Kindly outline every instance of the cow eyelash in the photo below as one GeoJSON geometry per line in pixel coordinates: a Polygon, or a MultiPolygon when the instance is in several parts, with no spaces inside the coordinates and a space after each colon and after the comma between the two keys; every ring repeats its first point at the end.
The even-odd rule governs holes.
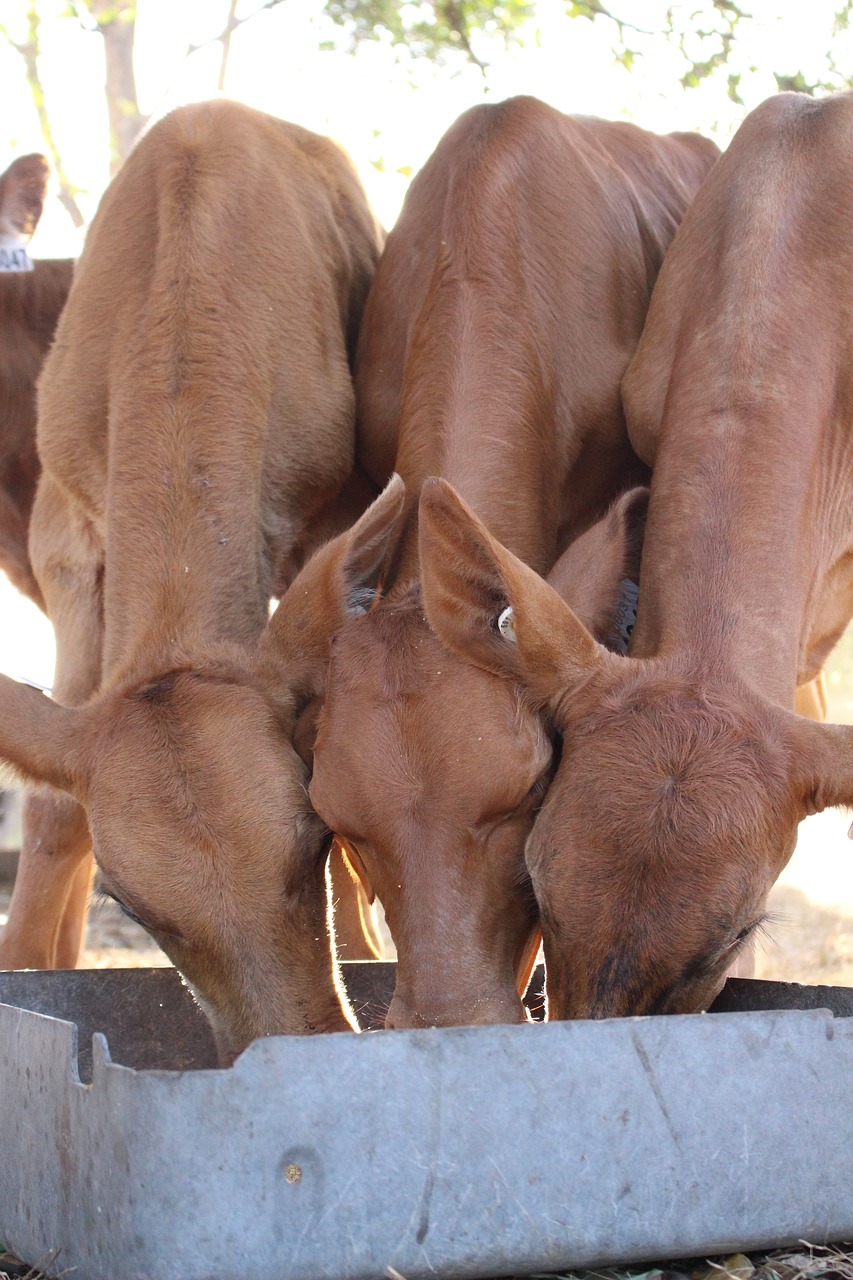
{"type": "Polygon", "coordinates": [[[552,774],[550,768],[547,771],[540,775],[528,791],[527,796],[538,807],[544,799],[550,785],[552,774]]]}
{"type": "Polygon", "coordinates": [[[752,923],[741,930],[733,941],[722,954],[721,959],[728,958],[731,954],[742,946],[751,938],[757,939],[766,933],[766,926],[772,922],[772,916],[765,914],[752,923]]]}
{"type": "Polygon", "coordinates": [[[127,917],[135,923],[146,929],[148,928],[144,921],[132,911],[119,899],[102,885],[97,885],[93,892],[94,899],[99,902],[108,901],[114,902],[127,917]]]}

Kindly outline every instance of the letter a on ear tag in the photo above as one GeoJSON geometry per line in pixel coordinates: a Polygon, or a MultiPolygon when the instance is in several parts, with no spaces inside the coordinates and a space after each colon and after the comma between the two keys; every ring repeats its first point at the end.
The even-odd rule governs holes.
{"type": "Polygon", "coordinates": [[[0,271],[14,273],[34,271],[33,261],[29,258],[24,240],[8,235],[0,235],[0,271]]]}
{"type": "Polygon", "coordinates": [[[515,643],[516,639],[513,611],[512,607],[508,606],[502,611],[497,620],[498,629],[501,635],[508,641],[515,643]]]}

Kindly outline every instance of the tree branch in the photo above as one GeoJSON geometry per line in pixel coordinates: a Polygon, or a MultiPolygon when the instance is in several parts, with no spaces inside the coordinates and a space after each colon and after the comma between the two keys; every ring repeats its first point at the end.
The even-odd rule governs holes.
{"type": "Polygon", "coordinates": [[[652,36],[657,33],[638,26],[616,15],[607,8],[598,0],[577,0],[579,1],[570,5],[568,11],[570,17],[586,17],[591,20],[598,16],[604,17],[615,23],[619,30],[621,39],[623,30],[628,29],[643,35],[652,36]]]}
{"type": "Polygon", "coordinates": [[[229,15],[224,30],[217,35],[201,42],[188,44],[186,56],[221,40],[229,43],[234,30],[249,22],[262,12],[267,11],[286,1],[284,0],[264,0],[249,14],[241,18],[237,18],[235,13],[236,3],[232,0],[229,15]]]}
{"type": "Polygon", "coordinates": [[[236,14],[237,0],[230,0],[229,13],[225,29],[221,37],[221,50],[220,65],[217,86],[219,92],[224,93],[227,68],[231,47],[231,36],[237,25],[236,14]]]}
{"type": "Polygon", "coordinates": [[[445,0],[441,6],[440,11],[448,26],[457,36],[462,46],[472,63],[478,67],[484,77],[486,77],[488,66],[475,53],[471,45],[469,35],[465,25],[461,7],[457,0],[445,0]]]}
{"type": "Polygon", "coordinates": [[[16,42],[6,27],[0,23],[0,33],[24,61],[27,82],[38,118],[46,150],[50,158],[59,183],[59,199],[71,218],[75,228],[80,229],[85,225],[85,219],[76,200],[76,190],[71,183],[65,170],[53,132],[46,106],[38,69],[38,60],[40,55],[39,36],[39,18],[35,0],[31,0],[27,13],[27,39],[23,44],[16,42]]]}

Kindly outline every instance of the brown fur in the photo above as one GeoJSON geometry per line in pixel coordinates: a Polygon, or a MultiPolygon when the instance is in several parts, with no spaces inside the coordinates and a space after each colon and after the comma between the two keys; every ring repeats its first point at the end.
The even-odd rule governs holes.
{"type": "MultiPolygon", "coordinates": [[[[55,749],[47,728],[26,743],[12,728],[31,692],[0,682],[0,753],[30,776],[64,787],[68,797],[32,795],[26,805],[24,849],[0,956],[6,966],[74,964],[82,925],[90,827],[103,885],[141,919],[190,981],[210,1014],[225,1059],[259,1034],[345,1028],[351,1024],[334,981],[323,878],[329,836],[306,800],[307,772],[291,744],[302,703],[312,577],[323,576],[323,557],[294,583],[268,628],[268,597],[283,590],[328,521],[354,464],[354,403],[348,357],[378,250],[378,231],[348,159],[328,140],[234,104],[221,101],[177,110],[147,133],[107,192],[91,230],[39,389],[39,448],[44,468],[31,525],[32,558],[57,636],[56,699],[70,710],[42,701],[38,716],[73,725],[55,749]]],[[[378,526],[375,512],[346,542],[358,556],[362,528],[370,541],[378,526]]],[[[393,523],[401,499],[394,488],[377,510],[393,523]]]]}
{"type": "MultiPolygon", "coordinates": [[[[28,529],[39,471],[35,440],[36,418],[36,381],[70,288],[74,264],[72,260],[36,260],[32,272],[0,272],[0,568],[6,572],[14,586],[43,608],[44,602],[32,571],[27,548],[28,529]]],[[[0,231],[29,236],[35,230],[44,202],[49,172],[46,160],[40,155],[21,157],[0,176],[0,231]]]]}
{"type": "Polygon", "coordinates": [[[703,187],[675,238],[658,280],[641,344],[623,385],[629,431],[638,453],[654,468],[631,659],[618,659],[595,648],[572,611],[520,563],[492,546],[476,551],[480,562],[501,566],[503,586],[516,614],[517,645],[506,658],[556,720],[565,741],[559,769],[527,845],[526,857],[542,916],[551,1017],[687,1011],[705,1007],[760,925],[768,891],[793,851],[799,819],[825,805],[853,801],[853,729],[804,721],[792,712],[797,685],[812,678],[853,611],[853,401],[849,385],[853,244],[845,211],[853,193],[853,95],[820,101],[784,94],[753,111],[703,187]]]}
{"type": "MultiPolygon", "coordinates": [[[[630,125],[567,117],[530,97],[467,111],[446,135],[413,185],[383,254],[365,311],[355,370],[361,420],[370,430],[369,466],[389,468],[399,424],[396,464],[409,494],[406,529],[386,574],[386,600],[350,621],[336,639],[315,751],[311,796],[318,813],[357,850],[365,878],[382,901],[398,952],[397,987],[387,1026],[518,1020],[524,1016],[520,998],[536,953],[539,927],[522,857],[524,842],[552,771],[552,743],[516,686],[475,668],[430,632],[419,599],[417,498],[427,476],[446,476],[491,529],[524,560],[544,573],[566,545],[602,517],[620,489],[647,476],[627,442],[618,386],[640,333],[656,271],[689,200],[717,152],[711,143],[684,135],[660,139],[630,125]]],[[[585,615],[608,631],[630,523],[623,507],[589,549],[595,565],[580,557],[568,573],[570,591],[586,576],[585,615]],[[597,559],[608,543],[614,554],[597,559]]],[[[438,608],[434,579],[424,571],[425,605],[434,624],[438,608]]]]}

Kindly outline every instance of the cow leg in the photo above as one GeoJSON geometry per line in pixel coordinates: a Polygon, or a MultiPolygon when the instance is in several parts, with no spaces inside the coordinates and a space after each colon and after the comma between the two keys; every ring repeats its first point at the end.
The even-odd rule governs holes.
{"type": "Polygon", "coordinates": [[[382,958],[382,944],[374,925],[370,903],[360,883],[351,873],[337,844],[333,844],[330,856],[330,868],[335,939],[339,960],[372,960],[382,958]]]}
{"type": "Polygon", "coordinates": [[[0,939],[0,969],[75,967],[85,915],[86,901],[80,902],[78,880],[85,870],[87,886],[91,857],[88,825],[83,808],[69,797],[56,793],[34,792],[25,797],[23,809],[23,836],[20,860],[10,905],[8,923],[0,939]],[[76,935],[76,950],[70,958],[76,935]]]}
{"type": "MultiPolygon", "coordinates": [[[[44,788],[29,793],[24,800],[22,848],[7,923],[0,940],[0,969],[73,967],[77,961],[86,917],[88,885],[92,864],[91,843],[85,811],[71,796],[44,788]]],[[[63,492],[45,475],[40,486],[31,523],[31,553],[56,635],[57,654],[54,692],[57,702],[71,707],[85,702],[99,686],[101,658],[101,581],[99,549],[90,529],[84,524],[63,492]]]]}
{"type": "MultiPolygon", "coordinates": [[[[71,885],[55,940],[55,969],[72,969],[77,967],[83,946],[91,891],[94,862],[91,849],[87,848],[86,854],[80,863],[71,885]]],[[[87,826],[87,846],[90,842],[87,826]]]]}

